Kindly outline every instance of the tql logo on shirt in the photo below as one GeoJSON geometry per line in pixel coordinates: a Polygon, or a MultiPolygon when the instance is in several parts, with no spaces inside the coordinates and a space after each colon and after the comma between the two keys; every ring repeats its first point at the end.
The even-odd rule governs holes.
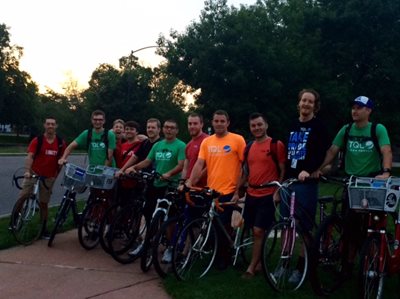
{"type": "Polygon", "coordinates": [[[222,154],[229,153],[233,150],[232,149],[230,145],[226,145],[222,147],[220,146],[209,146],[208,148],[208,152],[211,154],[217,155],[222,154]]]}
{"type": "Polygon", "coordinates": [[[172,156],[172,152],[170,150],[164,149],[162,151],[158,152],[156,152],[156,160],[160,161],[163,160],[170,160],[172,156]]]}

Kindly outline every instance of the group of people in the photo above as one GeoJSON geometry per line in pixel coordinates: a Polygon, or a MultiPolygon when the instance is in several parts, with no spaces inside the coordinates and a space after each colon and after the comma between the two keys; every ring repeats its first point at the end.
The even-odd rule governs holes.
{"type": "MultiPolygon", "coordinates": [[[[373,106],[372,100],[362,95],[351,102],[352,123],[343,126],[331,143],[328,136],[327,128],[317,114],[320,108],[320,96],[314,89],[305,89],[299,92],[297,106],[299,116],[291,124],[287,141],[283,142],[268,136],[268,121],[262,113],[252,113],[249,118],[249,128],[254,140],[246,144],[245,140],[242,136],[229,131],[230,119],[228,113],[223,110],[216,110],[211,118],[214,134],[210,136],[203,132],[203,119],[201,115],[194,113],[189,114],[187,124],[191,139],[187,145],[177,137],[179,130],[177,122],[172,119],[166,120],[161,128],[161,122],[155,118],[148,119],[146,126],[146,136],[139,136],[139,125],[133,121],[115,120],[112,130],[108,131],[104,129],[105,115],[103,111],[97,110],[92,113],[91,119],[93,128],[86,130],[67,146],[58,147],[55,130],[57,125],[55,119],[50,117],[45,120],[42,148],[34,158],[38,138],[33,139],[28,148],[26,182],[20,196],[20,200],[30,187],[29,177],[32,172],[47,176],[50,180],[40,199],[46,209],[54,179],[72,151],[77,147],[87,149],[90,164],[116,166],[118,170],[116,176],[138,170],[152,168],[162,175],[155,182],[146,199],[145,217],[150,217],[155,207],[156,199],[165,192],[168,181],[182,179],[187,187],[198,186],[211,188],[222,194],[220,201],[238,201],[242,187],[247,185],[244,217],[245,223],[253,228],[254,243],[251,262],[243,276],[245,278],[252,278],[260,268],[261,244],[264,232],[275,220],[275,210],[274,201],[279,201],[275,188],[254,188],[269,181],[282,181],[288,178],[297,178],[299,182],[292,185],[296,195],[296,200],[311,219],[315,218],[318,195],[318,178],[327,166],[331,164],[340,151],[344,152],[344,169],[347,175],[389,177],[391,173],[392,157],[390,142],[386,128],[381,124],[373,125],[369,119],[373,106]],[[159,137],[162,129],[163,138],[159,137]]],[[[357,248],[360,244],[363,221],[359,215],[349,213],[348,224],[349,240],[357,236],[353,251],[349,254],[345,270],[351,272],[357,248]]],[[[226,238],[221,238],[216,265],[218,269],[225,269],[231,261],[229,245],[223,242],[226,238]]],[[[222,214],[221,218],[229,232],[232,209],[226,208],[222,214]]],[[[311,230],[313,225],[307,217],[299,215],[304,229],[311,230]]],[[[128,200],[134,186],[128,184],[122,187],[128,200]]],[[[281,215],[289,212],[281,204],[281,215]]]]}

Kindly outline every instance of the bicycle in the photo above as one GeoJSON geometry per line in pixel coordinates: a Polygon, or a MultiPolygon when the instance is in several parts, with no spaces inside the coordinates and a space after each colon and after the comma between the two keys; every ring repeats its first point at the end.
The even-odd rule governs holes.
{"type": "Polygon", "coordinates": [[[327,177],[325,181],[340,185],[333,196],[331,215],[320,217],[320,224],[314,238],[314,242],[311,250],[310,279],[311,287],[316,294],[322,296],[330,295],[342,286],[345,281],[343,278],[342,272],[344,259],[347,255],[347,245],[343,238],[343,219],[345,211],[343,208],[338,211],[338,207],[347,199],[348,178],[343,178],[327,177]],[[337,194],[341,191],[341,195],[337,194]]]}
{"type": "MultiPolygon", "coordinates": [[[[142,246],[141,253],[141,261],[140,265],[143,272],[147,272],[150,268],[154,261],[160,266],[161,263],[159,257],[161,256],[157,254],[158,250],[152,248],[157,248],[160,243],[161,239],[156,240],[156,235],[161,229],[164,223],[167,223],[168,220],[177,215],[180,215],[183,207],[183,201],[181,195],[174,186],[172,188],[173,181],[167,181],[168,185],[164,196],[157,199],[156,206],[146,232],[142,246]]],[[[162,277],[166,274],[160,271],[162,277]]],[[[157,269],[161,271],[161,266],[157,269]]],[[[176,221],[175,217],[173,221],[176,221]]]]}
{"type": "Polygon", "coordinates": [[[183,208],[180,204],[178,207],[179,209],[175,215],[176,216],[169,217],[167,221],[165,221],[157,233],[154,238],[152,250],[153,264],[156,271],[160,277],[165,278],[172,270],[172,258],[173,248],[180,232],[187,223],[198,215],[202,215],[205,210],[209,208],[209,202],[205,196],[201,191],[190,190],[185,186],[183,191],[187,205],[183,208]]]}
{"type": "MultiPolygon", "coordinates": [[[[267,230],[262,243],[262,255],[261,259],[263,272],[268,284],[277,292],[294,291],[300,288],[304,282],[308,272],[310,255],[309,253],[312,243],[313,238],[310,232],[303,229],[302,223],[298,221],[298,214],[295,209],[304,212],[304,216],[308,217],[314,228],[317,227],[315,219],[311,219],[303,209],[300,204],[296,202],[295,192],[291,190],[290,185],[301,182],[297,179],[289,179],[282,183],[274,181],[258,186],[259,188],[272,187],[278,187],[281,198],[289,199],[289,203],[285,203],[289,209],[289,216],[282,219],[274,224],[267,230]]],[[[326,212],[326,205],[334,200],[332,196],[326,196],[317,199],[320,206],[319,215],[319,220],[323,222],[328,216],[326,212]]]]}
{"type": "Polygon", "coordinates": [[[91,188],[90,198],[82,214],[81,220],[78,227],[78,238],[82,247],[88,250],[95,248],[99,243],[101,234],[100,232],[100,228],[107,211],[112,205],[113,190],[116,180],[114,176],[117,169],[101,165],[93,166],[89,165],[86,170],[86,182],[91,188]]]}
{"type": "Polygon", "coordinates": [[[103,222],[103,226],[100,230],[102,235],[112,257],[120,263],[125,264],[130,263],[140,257],[141,245],[143,243],[144,235],[146,231],[146,222],[143,214],[143,210],[146,198],[148,187],[151,186],[155,178],[156,174],[155,172],[148,172],[140,171],[136,173],[128,175],[137,181],[141,186],[140,191],[132,200],[129,204],[120,209],[114,210],[115,213],[109,223],[103,222]]]}
{"type": "MultiPolygon", "coordinates": [[[[23,201],[17,201],[14,206],[11,215],[9,229],[18,243],[22,245],[27,245],[31,244],[41,236],[44,228],[44,222],[42,216],[42,212],[39,201],[38,201],[39,185],[42,184],[46,187],[45,182],[44,183],[45,177],[32,174],[30,179],[34,180],[32,190],[28,197],[23,199],[23,201]]],[[[12,184],[21,190],[22,188],[18,181],[26,178],[22,175],[18,175],[18,172],[22,169],[18,169],[13,175],[12,184]]]]}
{"type": "Polygon", "coordinates": [[[360,255],[358,281],[359,285],[360,298],[383,298],[385,277],[396,274],[400,274],[400,210],[396,211],[400,196],[400,179],[396,178],[381,179],[360,177],[351,177],[349,185],[349,204],[350,208],[361,213],[366,213],[368,218],[367,237],[362,247],[360,255]],[[395,218],[395,239],[387,232],[387,216],[392,213],[395,218]]]}
{"type": "Polygon", "coordinates": [[[208,210],[202,216],[191,221],[185,225],[178,235],[173,249],[172,262],[173,271],[177,279],[182,281],[202,278],[208,273],[215,260],[218,244],[217,227],[222,232],[222,236],[228,241],[231,249],[233,249],[233,265],[236,265],[239,255],[241,255],[245,262],[248,262],[248,252],[251,248],[253,241],[248,229],[244,226],[240,226],[235,229],[235,237],[233,238],[227,231],[223,224],[219,214],[225,206],[232,206],[237,210],[243,211],[236,203],[230,202],[219,203],[220,194],[213,190],[205,188],[195,188],[196,191],[202,192],[204,197],[208,199],[211,203],[208,210]]]}
{"type": "Polygon", "coordinates": [[[73,219],[75,225],[78,226],[81,219],[81,215],[78,211],[76,200],[76,194],[85,192],[86,188],[86,170],[76,165],[69,163],[68,162],[65,166],[64,176],[62,185],[66,190],[63,196],[63,198],[59,207],[56,214],[55,219],[53,230],[51,232],[50,237],[48,243],[48,247],[52,247],[56,234],[61,230],[69,214],[70,210],[72,211],[73,219]]]}

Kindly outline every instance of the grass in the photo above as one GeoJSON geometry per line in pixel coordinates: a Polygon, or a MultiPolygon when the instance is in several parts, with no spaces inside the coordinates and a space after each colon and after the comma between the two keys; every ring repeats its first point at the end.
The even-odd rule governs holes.
{"type": "MultiPolygon", "coordinates": [[[[12,234],[8,229],[9,223],[9,217],[0,218],[0,250],[9,248],[15,246],[19,245],[12,234]]],[[[51,231],[53,227],[54,223],[54,219],[56,215],[57,209],[58,211],[58,206],[49,208],[49,215],[48,219],[50,219],[48,226],[49,231],[51,231]]],[[[62,231],[66,231],[74,228],[74,225],[71,212],[70,213],[67,220],[63,226],[62,231]]],[[[85,200],[78,200],[78,211],[82,211],[85,204],[85,200]]]]}

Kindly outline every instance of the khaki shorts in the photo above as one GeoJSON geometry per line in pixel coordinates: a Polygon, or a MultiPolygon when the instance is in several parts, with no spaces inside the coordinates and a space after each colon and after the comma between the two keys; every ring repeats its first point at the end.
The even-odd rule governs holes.
{"type": "MultiPolygon", "coordinates": [[[[47,178],[44,180],[45,186],[44,186],[43,182],[40,182],[39,187],[39,201],[42,203],[49,203],[52,192],[52,189],[55,182],[55,178],[47,178]]],[[[36,179],[28,178],[30,179],[24,179],[22,186],[22,189],[19,195],[19,198],[27,198],[33,190],[34,183],[36,182],[36,179]]]]}

